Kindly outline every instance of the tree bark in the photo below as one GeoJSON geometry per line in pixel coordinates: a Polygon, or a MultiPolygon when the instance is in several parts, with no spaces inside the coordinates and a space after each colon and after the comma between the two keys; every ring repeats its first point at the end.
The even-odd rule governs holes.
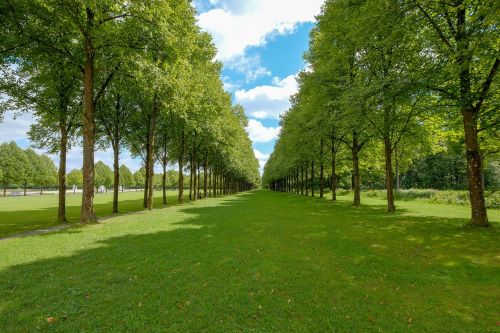
{"type": "MultiPolygon", "coordinates": [[[[471,84],[471,72],[470,65],[472,61],[469,42],[466,29],[466,8],[465,4],[461,4],[457,10],[457,23],[456,30],[457,52],[457,62],[459,66],[460,94],[460,101],[464,127],[467,167],[467,174],[469,191],[471,206],[471,224],[481,227],[486,227],[490,226],[488,219],[482,178],[483,170],[479,144],[478,139],[478,118],[482,102],[478,102],[476,106],[471,105],[471,97],[472,93],[471,84]]],[[[495,66],[488,78],[490,85],[496,71],[495,66]]],[[[495,63],[498,67],[498,59],[495,63]]]]}
{"type": "Polygon", "coordinates": [[[64,117],[62,117],[60,123],[60,148],[59,155],[58,186],[58,223],[67,223],[66,214],[66,168],[67,154],[68,140],[67,125],[64,117]]]}
{"type": "Polygon", "coordinates": [[[315,182],[315,171],[314,166],[315,164],[313,160],[311,163],[311,193],[312,197],[315,197],[314,186],[315,188],[314,180],[315,182]]]}
{"type": "Polygon", "coordinates": [[[167,171],[166,169],[167,167],[166,154],[164,157],[163,155],[162,168],[163,166],[162,183],[162,192],[163,202],[163,206],[166,206],[167,204],[166,184],[167,171]]]}
{"type": "Polygon", "coordinates": [[[355,207],[359,207],[361,202],[360,197],[360,184],[359,161],[359,145],[358,140],[357,133],[353,133],[352,154],[353,172],[352,173],[354,196],[353,204],[355,207]]]}
{"type": "Polygon", "coordinates": [[[384,139],[385,164],[386,178],[387,205],[387,211],[390,213],[395,212],[396,208],[394,202],[394,186],[393,181],[392,158],[392,146],[390,138],[386,136],[384,139]]]}
{"type": "MultiPolygon", "coordinates": [[[[94,67],[95,61],[94,57],[95,53],[94,47],[92,43],[91,36],[87,35],[85,38],[85,61],[83,73],[83,84],[84,88],[83,99],[83,168],[82,166],[83,177],[81,215],[80,219],[83,224],[95,222],[97,219],[95,214],[93,205],[94,193],[94,160],[95,138],[95,115],[94,92],[94,67]]],[[[90,31],[93,27],[94,23],[94,14],[91,9],[87,8],[87,24],[90,31]]]]}
{"type": "Polygon", "coordinates": [[[153,95],[152,115],[151,120],[149,131],[149,140],[148,152],[149,176],[149,185],[147,202],[147,206],[148,210],[152,210],[154,202],[153,203],[154,193],[154,169],[155,139],[156,127],[157,121],[159,114],[158,95],[156,90],[153,95]]]}
{"type": "Polygon", "coordinates": [[[305,188],[306,196],[309,196],[309,186],[308,179],[309,169],[309,165],[306,161],[305,174],[305,188]]]}
{"type": "Polygon", "coordinates": [[[471,224],[481,227],[487,227],[490,225],[488,219],[484,193],[483,178],[482,174],[483,172],[482,162],[477,135],[477,116],[472,112],[465,110],[462,113],[464,122],[467,168],[467,173],[469,192],[471,204],[471,224]]]}
{"type": "Polygon", "coordinates": [[[337,185],[336,166],[336,156],[335,143],[334,139],[332,139],[331,158],[331,185],[332,197],[332,201],[337,201],[337,192],[336,194],[337,189],[337,185]]]}
{"type": "Polygon", "coordinates": [[[396,182],[395,187],[396,185],[396,191],[399,191],[400,189],[400,177],[399,160],[399,156],[397,146],[396,146],[394,150],[395,164],[395,178],[396,182]]]}
{"type": "Polygon", "coordinates": [[[205,159],[203,168],[204,170],[204,198],[207,198],[208,196],[208,156],[206,156],[205,159]]]}
{"type": "Polygon", "coordinates": [[[324,161],[323,157],[324,153],[324,141],[322,138],[320,141],[320,196],[318,197],[323,198],[324,196],[324,161]]]}
{"type": "Polygon", "coordinates": [[[183,175],[184,162],[184,128],[181,133],[180,139],[179,152],[178,163],[179,167],[178,182],[179,189],[178,187],[178,202],[179,204],[183,204],[184,200],[184,193],[183,195],[184,189],[184,173],[183,175]]]}
{"type": "MultiPolygon", "coordinates": [[[[119,163],[119,145],[117,141],[114,141],[113,144],[114,164],[113,162],[114,172],[113,195],[113,204],[112,213],[118,213],[118,208],[119,186],[120,182],[119,163]]],[[[115,128],[115,140],[117,140],[118,134],[118,130],[119,129],[115,128]]]]}

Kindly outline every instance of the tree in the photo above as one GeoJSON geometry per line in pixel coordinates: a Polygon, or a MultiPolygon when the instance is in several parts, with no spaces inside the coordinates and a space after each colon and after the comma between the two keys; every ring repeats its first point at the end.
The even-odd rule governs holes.
{"type": "Polygon", "coordinates": [[[133,174],[133,175],[135,182],[135,186],[139,188],[144,185],[145,181],[145,177],[146,171],[144,167],[142,167],[137,171],[133,174]]]}
{"type": "Polygon", "coordinates": [[[83,174],[81,170],[79,169],[73,169],[68,173],[66,178],[67,184],[68,185],[70,185],[74,187],[74,194],[76,193],[76,189],[77,187],[81,187],[83,184],[83,174]]]}
{"type": "MultiPolygon", "coordinates": [[[[422,61],[428,67],[422,78],[430,90],[439,95],[442,100],[453,104],[451,118],[462,117],[467,165],[467,174],[471,204],[471,223],[476,226],[489,227],[484,193],[483,178],[483,164],[478,136],[480,132],[499,125],[497,99],[493,93],[498,88],[496,78],[500,62],[498,54],[498,7],[493,0],[474,2],[463,0],[448,2],[426,0],[424,1],[412,1],[417,30],[426,43],[426,52],[421,54],[422,61]],[[487,106],[497,104],[495,109],[487,106]]],[[[443,112],[449,112],[451,108],[443,108],[443,112]]]]}
{"type": "Polygon", "coordinates": [[[106,193],[111,186],[112,186],[113,182],[113,172],[110,167],[106,165],[101,161],[100,161],[95,164],[95,183],[97,187],[104,186],[105,188],[106,193]]]}
{"type": "Polygon", "coordinates": [[[133,175],[129,168],[126,165],[122,164],[119,169],[120,175],[120,185],[122,186],[122,191],[124,190],[123,189],[129,187],[133,187],[136,183],[133,175]]]}
{"type": "Polygon", "coordinates": [[[2,171],[2,177],[1,181],[4,190],[2,195],[6,196],[6,190],[9,185],[20,184],[26,179],[25,175],[26,165],[29,163],[22,149],[18,147],[16,143],[12,141],[13,142],[8,143],[4,143],[0,145],[0,167],[2,171]]]}

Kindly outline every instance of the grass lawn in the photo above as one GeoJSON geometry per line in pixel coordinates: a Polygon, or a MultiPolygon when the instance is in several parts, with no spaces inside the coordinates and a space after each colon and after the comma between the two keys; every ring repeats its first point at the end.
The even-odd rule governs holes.
{"type": "MultiPolygon", "coordinates": [[[[57,195],[46,195],[42,196],[14,197],[0,197],[0,238],[10,235],[24,232],[32,230],[41,229],[57,225],[57,211],[58,199],[57,195]]],[[[143,192],[125,192],[119,194],[119,212],[124,213],[142,210],[143,196],[143,192]]],[[[96,194],[94,200],[96,214],[100,217],[110,215],[112,211],[112,193],[105,194],[96,194]]],[[[78,222],[80,216],[81,194],[67,194],[67,217],[70,223],[78,222]]],[[[167,202],[171,204],[177,204],[177,191],[169,191],[167,196],[167,202]]],[[[162,196],[161,192],[156,192],[154,205],[157,207],[162,207],[162,196]]]]}
{"type": "Polygon", "coordinates": [[[55,233],[0,241],[0,332],[365,332],[500,332],[500,212],[489,210],[490,218],[496,227],[484,231],[463,226],[469,213],[467,207],[434,205],[408,201],[398,203],[399,212],[390,216],[384,212],[384,201],[366,198],[363,208],[352,208],[345,197],[338,203],[266,191],[256,191],[235,196],[201,201],[154,211],[113,217],[100,224],[73,228],[55,233]]]}

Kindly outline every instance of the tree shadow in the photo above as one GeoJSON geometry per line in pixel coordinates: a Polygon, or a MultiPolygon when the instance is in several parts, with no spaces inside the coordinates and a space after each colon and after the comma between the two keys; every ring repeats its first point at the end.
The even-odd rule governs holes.
{"type": "Polygon", "coordinates": [[[24,260],[15,260],[0,270],[0,332],[79,332],[252,331],[353,331],[371,331],[380,328],[385,331],[429,331],[438,324],[453,331],[484,332],[486,327],[494,331],[493,312],[496,297],[500,294],[497,286],[499,267],[490,255],[498,251],[498,232],[469,230],[462,228],[463,220],[415,217],[402,211],[391,215],[385,214],[383,206],[366,206],[356,209],[346,203],[332,204],[326,201],[262,192],[254,192],[152,212],[121,216],[98,225],[61,231],[55,234],[10,240],[11,251],[19,249],[24,260]],[[41,255],[23,253],[28,250],[47,254],[41,255]],[[386,318],[377,323],[367,318],[386,318]],[[476,262],[467,255],[482,258],[476,262]],[[471,295],[482,297],[479,303],[471,295]],[[449,265],[452,258],[457,264],[449,265]],[[409,312],[413,321],[408,323],[409,312]]]}

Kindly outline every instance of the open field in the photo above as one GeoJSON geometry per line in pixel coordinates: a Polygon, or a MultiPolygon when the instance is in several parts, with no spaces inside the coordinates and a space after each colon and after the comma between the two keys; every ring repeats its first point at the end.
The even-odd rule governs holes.
{"type": "Polygon", "coordinates": [[[422,204],[410,201],[399,203],[399,213],[386,215],[381,199],[365,199],[362,209],[352,208],[345,197],[338,203],[265,191],[209,200],[147,212],[113,217],[100,224],[74,228],[51,234],[0,241],[0,332],[200,332],[272,332],[498,332],[500,300],[500,211],[489,210],[495,227],[487,230],[464,227],[468,214],[467,207],[422,204]]]}
{"type": "MultiPolygon", "coordinates": [[[[0,238],[10,235],[38,229],[47,228],[57,225],[57,211],[58,199],[57,195],[43,195],[45,196],[11,197],[0,197],[0,238]]],[[[143,192],[124,192],[119,195],[120,202],[119,207],[120,213],[124,213],[142,210],[143,192]]],[[[96,214],[100,217],[110,215],[112,211],[112,193],[105,194],[96,194],[94,200],[96,214]]],[[[80,214],[81,194],[67,194],[67,216],[70,223],[78,222],[80,214]]],[[[167,204],[177,204],[177,191],[168,191],[167,204]]],[[[162,196],[161,192],[155,192],[155,207],[162,207],[162,196]]],[[[184,200],[189,200],[186,196],[184,200]]]]}

